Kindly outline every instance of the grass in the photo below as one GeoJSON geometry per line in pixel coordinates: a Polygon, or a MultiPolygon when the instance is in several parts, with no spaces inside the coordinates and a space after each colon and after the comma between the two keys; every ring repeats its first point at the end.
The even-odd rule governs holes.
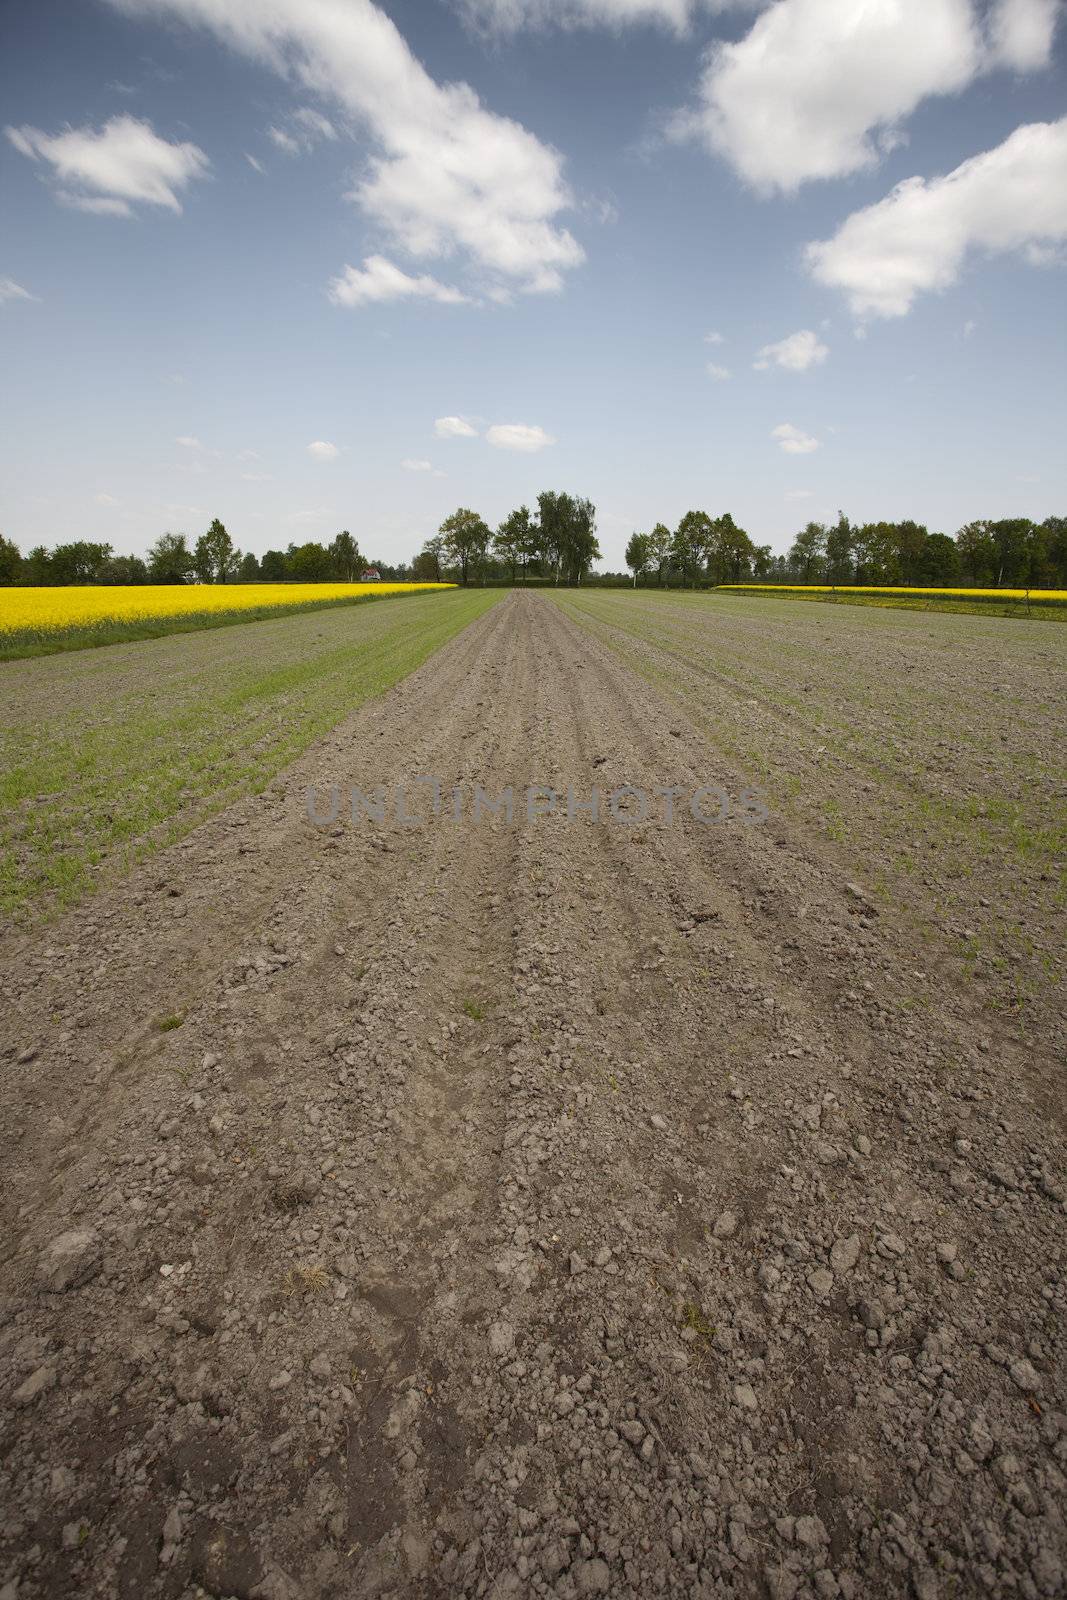
{"type": "Polygon", "coordinates": [[[350,605],[268,619],[247,630],[230,627],[117,646],[109,650],[11,662],[0,668],[5,711],[0,732],[0,913],[21,922],[68,907],[92,892],[100,882],[175,840],[238,798],[260,792],[275,774],[361,704],[391,687],[500,599],[503,590],[451,590],[405,597],[404,604],[350,605]]]}

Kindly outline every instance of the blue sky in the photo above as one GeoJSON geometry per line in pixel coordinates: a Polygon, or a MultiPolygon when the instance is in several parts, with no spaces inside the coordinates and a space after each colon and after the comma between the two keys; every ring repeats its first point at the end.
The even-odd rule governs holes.
{"type": "Polygon", "coordinates": [[[782,0],[769,5],[678,0],[83,0],[7,0],[4,8],[0,374],[4,404],[0,530],[22,546],[90,536],[139,552],[167,527],[195,534],[220,515],[241,547],[259,552],[350,528],[369,554],[405,558],[460,503],[496,522],[543,487],[566,488],[595,500],[606,564],[619,567],[628,533],[700,509],[731,512],[756,540],[782,550],[809,517],[907,518],[950,532],[975,516],[1062,514],[1067,506],[1064,418],[1067,131],[1061,6],[1050,0],[867,0],[782,0]]]}

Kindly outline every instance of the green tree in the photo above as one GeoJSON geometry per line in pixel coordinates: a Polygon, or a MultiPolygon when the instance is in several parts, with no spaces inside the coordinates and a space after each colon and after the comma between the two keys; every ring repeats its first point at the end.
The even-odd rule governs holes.
{"type": "Polygon", "coordinates": [[[261,576],[260,564],[254,553],[248,552],[242,556],[237,573],[237,580],[246,583],[259,581],[261,576]]]}
{"type": "Polygon", "coordinates": [[[329,551],[319,542],[310,541],[298,547],[290,549],[287,562],[289,574],[294,580],[309,583],[329,581],[333,574],[333,560],[329,551]]]}
{"type": "Polygon", "coordinates": [[[786,559],[791,575],[801,582],[806,583],[818,582],[822,575],[826,544],[827,530],[823,525],[810,521],[801,533],[797,535],[786,559]]]}
{"type": "Polygon", "coordinates": [[[460,508],[442,522],[439,530],[443,540],[446,558],[459,567],[462,584],[468,584],[471,563],[477,563],[484,556],[490,540],[490,530],[482,518],[469,508],[460,508]]]}
{"type": "Polygon", "coordinates": [[[54,547],[49,559],[50,583],[61,585],[90,584],[99,581],[98,574],[113,554],[111,544],[86,541],[75,541],[54,547]]]}
{"type": "Polygon", "coordinates": [[[288,576],[288,567],[286,554],[279,550],[268,550],[260,561],[260,572],[262,581],[269,582],[277,582],[284,581],[288,576]]]}
{"type": "Polygon", "coordinates": [[[355,540],[348,530],[342,530],[334,539],[329,548],[329,552],[337,580],[345,582],[355,582],[364,565],[363,558],[355,540]]]}
{"type": "Polygon", "coordinates": [[[493,553],[508,565],[511,581],[514,585],[518,565],[522,564],[524,573],[529,554],[532,521],[529,509],[524,505],[511,513],[499,526],[493,536],[493,553]]]}
{"type": "Polygon", "coordinates": [[[109,557],[97,570],[95,582],[107,585],[140,585],[148,582],[148,570],[146,562],[136,555],[118,555],[109,557]]]}
{"type": "Polygon", "coordinates": [[[148,569],[150,582],[157,584],[176,584],[186,582],[192,575],[195,569],[194,557],[188,546],[185,533],[164,532],[148,552],[148,569]]]}
{"type": "Polygon", "coordinates": [[[20,575],[23,563],[22,558],[17,545],[0,535],[0,584],[13,584],[20,575]]]}
{"type": "Polygon", "coordinates": [[[23,581],[32,586],[46,586],[55,581],[52,576],[51,559],[47,548],[42,545],[33,546],[24,560],[22,574],[23,581]]]}
{"type": "Polygon", "coordinates": [[[638,579],[648,568],[652,559],[650,535],[635,531],[631,536],[626,548],[625,556],[626,564],[632,573],[634,587],[636,587],[638,579]]]}
{"type": "Polygon", "coordinates": [[[663,586],[665,570],[669,561],[672,538],[671,530],[661,521],[655,525],[649,537],[650,545],[650,565],[655,568],[659,585],[663,586]]]}
{"type": "Polygon", "coordinates": [[[855,560],[855,538],[849,519],[840,511],[837,524],[826,532],[826,557],[825,576],[828,583],[848,585],[853,581],[855,560]]]}
{"type": "Polygon", "coordinates": [[[713,583],[738,583],[750,575],[755,549],[747,533],[736,524],[731,514],[727,512],[715,519],[710,528],[710,536],[704,544],[708,575],[713,583]]]}
{"type": "Polygon", "coordinates": [[[711,518],[704,512],[691,510],[683,516],[671,540],[670,551],[671,564],[680,573],[683,583],[687,582],[694,588],[705,563],[711,545],[713,526],[711,518]]]}
{"type": "Polygon", "coordinates": [[[194,556],[194,561],[198,577],[203,581],[224,583],[235,574],[240,562],[240,552],[236,550],[224,525],[217,518],[212,521],[207,532],[198,539],[194,556]]]}

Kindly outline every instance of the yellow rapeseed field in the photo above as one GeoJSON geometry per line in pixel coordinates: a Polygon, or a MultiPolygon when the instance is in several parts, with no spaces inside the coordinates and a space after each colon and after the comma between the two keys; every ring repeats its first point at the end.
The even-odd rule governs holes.
{"type": "Polygon", "coordinates": [[[454,587],[446,584],[373,582],[369,583],[252,583],[248,584],[95,586],[0,588],[0,636],[43,635],[213,615],[359,599],[454,587]]]}
{"type": "Polygon", "coordinates": [[[923,595],[953,597],[965,599],[1020,600],[1026,599],[1061,602],[1067,601],[1067,591],[1059,590],[1008,588],[992,589],[925,586],[914,587],[898,585],[868,586],[799,584],[770,584],[741,583],[717,586],[722,589],[768,592],[875,594],[918,597],[923,595]]]}

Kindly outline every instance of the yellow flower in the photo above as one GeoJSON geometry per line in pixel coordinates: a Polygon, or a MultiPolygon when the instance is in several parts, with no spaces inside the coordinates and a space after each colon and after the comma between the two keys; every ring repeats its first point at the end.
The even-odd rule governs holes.
{"type": "Polygon", "coordinates": [[[293,606],[452,587],[444,584],[371,582],[367,583],[274,583],[0,588],[0,636],[30,632],[47,634],[68,630],[207,614],[238,613],[246,610],[293,606]]]}

